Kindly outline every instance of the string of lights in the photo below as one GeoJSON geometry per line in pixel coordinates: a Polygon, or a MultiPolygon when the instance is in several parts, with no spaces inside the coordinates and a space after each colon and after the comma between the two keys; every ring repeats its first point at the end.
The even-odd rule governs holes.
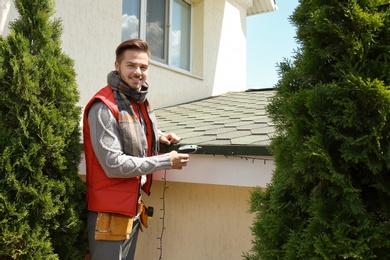
{"type": "MultiPolygon", "coordinates": [[[[252,163],[257,160],[261,161],[265,161],[264,162],[265,165],[267,161],[273,161],[273,159],[271,158],[258,157],[254,157],[246,156],[236,155],[232,152],[233,153],[227,154],[222,155],[226,158],[233,157],[247,160],[248,161],[252,160],[252,163]]],[[[201,154],[211,155],[216,156],[216,154],[212,153],[204,152],[201,154]]]]}
{"type": "Polygon", "coordinates": [[[165,227],[165,215],[166,211],[165,206],[165,194],[168,187],[167,188],[166,175],[166,171],[165,169],[163,178],[162,178],[164,182],[163,189],[162,197],[160,198],[162,201],[162,208],[160,209],[162,213],[162,217],[159,218],[162,220],[162,227],[160,235],[160,237],[156,238],[160,240],[160,247],[157,249],[161,251],[160,252],[159,260],[163,259],[162,258],[163,250],[163,238],[165,227]]]}

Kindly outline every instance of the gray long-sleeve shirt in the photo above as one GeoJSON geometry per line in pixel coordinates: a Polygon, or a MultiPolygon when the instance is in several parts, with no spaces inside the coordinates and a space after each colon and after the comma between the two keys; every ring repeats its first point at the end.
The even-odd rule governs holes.
{"type": "Polygon", "coordinates": [[[88,121],[90,129],[91,139],[93,149],[100,164],[109,178],[127,178],[145,175],[159,170],[172,169],[170,156],[169,154],[165,154],[149,157],[140,158],[125,154],[122,149],[123,145],[119,137],[118,127],[118,123],[113,114],[107,106],[100,101],[96,101],[91,107],[88,114],[88,121]]]}

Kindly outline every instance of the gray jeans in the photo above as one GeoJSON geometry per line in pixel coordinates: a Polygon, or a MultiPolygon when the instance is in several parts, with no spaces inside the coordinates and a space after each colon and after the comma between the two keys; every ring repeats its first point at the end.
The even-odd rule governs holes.
{"type": "Polygon", "coordinates": [[[89,245],[89,249],[91,257],[91,260],[134,260],[135,251],[136,247],[139,230],[139,220],[135,220],[133,223],[133,228],[131,233],[130,238],[122,241],[113,241],[99,240],[95,240],[95,228],[97,216],[97,212],[89,211],[88,216],[88,221],[87,226],[89,245]]]}

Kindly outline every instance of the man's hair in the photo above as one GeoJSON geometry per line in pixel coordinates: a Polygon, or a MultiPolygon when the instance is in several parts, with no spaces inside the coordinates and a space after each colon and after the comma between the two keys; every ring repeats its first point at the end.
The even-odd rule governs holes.
{"type": "Polygon", "coordinates": [[[116,49],[116,61],[119,62],[121,61],[123,54],[126,50],[132,50],[140,52],[144,52],[148,54],[149,58],[151,54],[149,50],[148,43],[144,40],[136,38],[134,39],[127,40],[121,43],[116,49]]]}

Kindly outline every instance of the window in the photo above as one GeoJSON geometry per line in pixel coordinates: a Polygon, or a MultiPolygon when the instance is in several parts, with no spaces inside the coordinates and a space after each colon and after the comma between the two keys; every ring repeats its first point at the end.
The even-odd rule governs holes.
{"type": "Polygon", "coordinates": [[[149,44],[152,56],[152,60],[185,70],[190,71],[191,37],[191,5],[182,0],[123,0],[122,31],[122,41],[132,38],[141,38],[146,40],[149,44]]]}

